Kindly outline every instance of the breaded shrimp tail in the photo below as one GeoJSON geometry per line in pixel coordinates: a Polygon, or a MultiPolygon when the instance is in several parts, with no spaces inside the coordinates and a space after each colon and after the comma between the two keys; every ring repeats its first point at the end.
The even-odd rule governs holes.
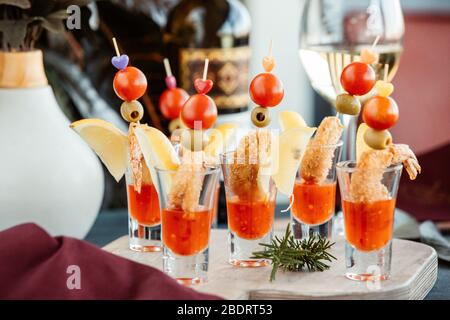
{"type": "Polygon", "coordinates": [[[309,143],[304,153],[301,163],[301,176],[303,180],[315,182],[319,184],[325,180],[332,165],[335,149],[336,148],[320,148],[321,146],[332,145],[336,144],[339,141],[343,131],[343,127],[338,118],[336,117],[325,117],[322,121],[318,128],[315,136],[309,143]]]}
{"type": "Polygon", "coordinates": [[[381,200],[385,200],[389,198],[388,190],[382,182],[384,172],[386,168],[392,165],[403,163],[408,173],[411,180],[414,180],[421,171],[421,168],[416,157],[408,145],[401,144],[392,144],[384,150],[370,150],[363,152],[351,179],[350,186],[350,197],[352,202],[371,202],[381,200]]]}
{"type": "Polygon", "coordinates": [[[230,166],[230,172],[228,180],[228,187],[241,199],[254,200],[265,196],[258,186],[258,174],[261,165],[266,163],[270,154],[271,142],[272,137],[270,132],[266,130],[256,130],[245,136],[240,142],[237,149],[233,155],[234,159],[233,163],[230,166]]]}
{"type": "Polygon", "coordinates": [[[129,147],[130,161],[131,172],[133,181],[134,189],[137,193],[140,193],[142,184],[151,184],[152,182],[150,174],[149,169],[146,164],[140,147],[134,132],[135,124],[130,124],[130,128],[128,136],[129,147]]]}
{"type": "Polygon", "coordinates": [[[202,155],[197,152],[186,151],[183,154],[181,164],[173,178],[171,190],[168,195],[168,206],[171,208],[180,208],[187,212],[195,212],[199,205],[199,200],[205,172],[205,169],[201,160],[202,155]]]}

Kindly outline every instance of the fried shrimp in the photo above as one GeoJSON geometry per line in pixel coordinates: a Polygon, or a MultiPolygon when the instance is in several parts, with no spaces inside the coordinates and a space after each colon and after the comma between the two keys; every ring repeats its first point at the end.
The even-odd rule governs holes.
{"type": "Polygon", "coordinates": [[[189,212],[193,212],[198,209],[200,196],[205,170],[202,159],[203,155],[199,152],[193,152],[185,150],[182,156],[180,165],[172,180],[172,186],[168,196],[168,206],[171,208],[181,208],[185,211],[189,212]]]}
{"type": "Polygon", "coordinates": [[[336,148],[319,148],[322,146],[337,144],[343,132],[343,127],[338,118],[336,117],[325,117],[322,121],[317,130],[314,138],[311,139],[304,153],[301,163],[301,177],[307,181],[312,181],[319,184],[325,180],[332,165],[335,149],[336,148]]]}
{"type": "Polygon", "coordinates": [[[149,170],[145,162],[142,151],[140,147],[136,137],[134,133],[135,124],[130,124],[130,128],[128,136],[129,147],[130,161],[131,172],[133,179],[134,190],[138,193],[142,192],[141,191],[142,184],[151,184],[152,182],[149,170]]]}
{"type": "Polygon", "coordinates": [[[373,149],[363,152],[351,179],[350,186],[350,193],[351,201],[356,202],[370,202],[388,199],[389,195],[388,190],[382,182],[384,170],[389,166],[403,163],[408,173],[411,180],[414,180],[421,171],[421,168],[416,157],[408,145],[401,144],[392,144],[384,150],[375,150],[373,149]]]}
{"type": "Polygon", "coordinates": [[[230,166],[230,171],[228,181],[228,187],[241,199],[249,199],[254,200],[265,196],[264,191],[260,190],[258,183],[258,176],[261,167],[269,163],[272,140],[272,134],[267,130],[257,130],[251,132],[242,139],[233,155],[233,162],[230,166]]]}

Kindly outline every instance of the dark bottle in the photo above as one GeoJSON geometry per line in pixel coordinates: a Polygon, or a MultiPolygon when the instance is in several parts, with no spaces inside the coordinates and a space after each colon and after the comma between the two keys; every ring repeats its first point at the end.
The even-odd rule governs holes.
{"type": "Polygon", "coordinates": [[[248,73],[250,56],[249,37],[251,24],[249,13],[243,4],[237,0],[182,0],[169,12],[164,38],[166,42],[172,66],[177,75],[179,86],[185,89],[190,94],[195,93],[194,84],[194,78],[201,78],[205,58],[209,58],[208,78],[214,81],[214,87],[209,94],[215,101],[220,114],[235,113],[246,111],[248,107],[248,73]]]}

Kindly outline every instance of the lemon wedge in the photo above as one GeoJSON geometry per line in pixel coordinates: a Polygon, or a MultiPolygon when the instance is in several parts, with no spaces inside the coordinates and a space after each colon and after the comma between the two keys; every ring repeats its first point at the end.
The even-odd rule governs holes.
{"type": "Polygon", "coordinates": [[[293,111],[285,110],[287,111],[283,111],[279,112],[279,123],[282,131],[286,131],[293,128],[306,127],[307,127],[307,125],[305,121],[299,113],[293,111]]]}
{"type": "Polygon", "coordinates": [[[224,149],[231,139],[235,132],[237,125],[233,123],[224,123],[219,125],[215,128],[211,130],[208,136],[208,142],[205,147],[204,151],[207,155],[217,157],[220,153],[224,152],[224,149]]]}
{"type": "MultiPolygon", "coordinates": [[[[177,170],[180,163],[178,156],[170,140],[158,129],[145,125],[136,125],[134,130],[137,140],[142,152],[145,162],[149,169],[153,183],[157,184],[158,178],[154,168],[159,168],[165,170],[171,170],[169,171],[177,170]]],[[[165,177],[167,178],[164,182],[166,190],[170,190],[171,177],[168,173],[165,177]]]]}
{"type": "Polygon", "coordinates": [[[263,195],[269,195],[270,189],[270,180],[271,176],[267,174],[263,168],[260,168],[258,172],[257,180],[257,184],[258,188],[263,195]]]}
{"type": "Polygon", "coordinates": [[[120,181],[126,170],[127,164],[127,156],[128,138],[122,131],[110,123],[100,119],[84,119],[72,123],[70,126],[74,131],[78,133],[83,140],[94,150],[116,181],[120,181]]]}
{"type": "Polygon", "coordinates": [[[371,149],[366,143],[364,139],[364,135],[365,133],[369,128],[369,126],[365,123],[361,123],[358,128],[357,132],[356,141],[356,159],[358,163],[362,153],[371,149]]]}
{"type": "Polygon", "coordinates": [[[311,137],[317,128],[302,126],[304,127],[291,128],[281,133],[279,137],[278,158],[276,161],[277,165],[274,166],[272,177],[279,191],[284,194],[290,196],[293,192],[294,185],[296,177],[304,151],[311,137]]]}

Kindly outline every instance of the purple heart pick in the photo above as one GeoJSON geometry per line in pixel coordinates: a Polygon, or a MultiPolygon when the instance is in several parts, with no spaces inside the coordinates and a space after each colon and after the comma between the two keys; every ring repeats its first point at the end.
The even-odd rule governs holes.
{"type": "Polygon", "coordinates": [[[165,79],[166,86],[170,89],[175,88],[176,86],[176,80],[174,76],[167,76],[165,79]]]}
{"type": "Polygon", "coordinates": [[[120,70],[125,69],[128,65],[129,61],[129,57],[127,55],[123,54],[120,56],[113,56],[111,60],[112,65],[116,68],[120,70]]]}

